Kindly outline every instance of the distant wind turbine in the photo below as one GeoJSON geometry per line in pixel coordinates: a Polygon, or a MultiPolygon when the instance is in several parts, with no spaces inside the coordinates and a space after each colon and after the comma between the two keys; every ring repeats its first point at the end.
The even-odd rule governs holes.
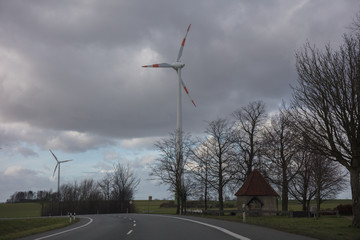
{"type": "Polygon", "coordinates": [[[187,31],[183,40],[181,44],[179,52],[175,62],[171,64],[167,63],[161,63],[149,65],[142,66],[142,67],[161,68],[172,68],[177,72],[178,78],[178,86],[177,109],[177,130],[176,149],[176,153],[178,164],[182,167],[178,170],[180,171],[180,175],[182,186],[183,184],[182,174],[183,172],[183,168],[182,151],[181,153],[182,145],[182,115],[181,92],[181,88],[183,87],[186,93],[189,97],[193,105],[196,107],[196,105],[194,101],[191,97],[187,88],[184,82],[181,77],[181,70],[185,65],[184,63],[180,62],[180,59],[182,55],[187,35],[190,29],[191,25],[191,24],[187,27],[187,31]]]}
{"type": "Polygon", "coordinates": [[[57,168],[58,168],[58,191],[57,189],[58,194],[59,202],[60,200],[60,164],[63,163],[68,162],[73,160],[67,160],[59,161],[57,157],[55,155],[51,150],[50,148],[49,150],[55,159],[57,163],[54,170],[53,175],[53,177],[55,173],[57,168]]]}

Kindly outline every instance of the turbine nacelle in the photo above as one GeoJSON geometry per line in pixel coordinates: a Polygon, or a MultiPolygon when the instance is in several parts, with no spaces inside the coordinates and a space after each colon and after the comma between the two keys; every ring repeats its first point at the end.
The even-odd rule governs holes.
{"type": "Polygon", "coordinates": [[[180,62],[176,62],[172,64],[171,63],[172,68],[176,69],[174,70],[182,69],[185,65],[185,64],[180,62]]]}

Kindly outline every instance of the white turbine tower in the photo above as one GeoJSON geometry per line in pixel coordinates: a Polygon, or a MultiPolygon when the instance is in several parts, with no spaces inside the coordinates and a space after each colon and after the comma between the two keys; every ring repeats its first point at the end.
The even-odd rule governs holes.
{"type": "Polygon", "coordinates": [[[59,161],[58,159],[53,152],[49,149],[49,150],[54,157],[57,163],[54,170],[53,175],[53,177],[55,173],[57,168],[58,168],[58,194],[59,202],[60,200],[60,164],[63,163],[68,162],[73,160],[67,160],[59,161]]]}
{"type": "Polygon", "coordinates": [[[191,26],[191,24],[187,27],[187,31],[183,40],[180,47],[177,58],[175,62],[171,64],[167,63],[162,63],[142,66],[144,67],[161,68],[172,68],[177,72],[178,78],[178,86],[177,109],[177,126],[176,153],[177,163],[181,166],[179,169],[179,175],[182,187],[183,189],[183,180],[182,178],[183,170],[182,145],[182,115],[181,92],[181,88],[183,87],[186,93],[189,97],[193,105],[196,107],[195,103],[191,97],[187,88],[181,76],[181,70],[185,65],[184,63],[180,62],[180,58],[181,58],[186,39],[186,38],[191,26]]]}

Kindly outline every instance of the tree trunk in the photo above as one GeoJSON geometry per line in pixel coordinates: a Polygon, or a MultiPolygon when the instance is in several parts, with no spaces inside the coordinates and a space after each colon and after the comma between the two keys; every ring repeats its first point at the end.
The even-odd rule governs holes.
{"type": "Polygon", "coordinates": [[[177,205],[176,203],[177,207],[176,210],[176,214],[178,215],[180,214],[181,200],[180,198],[178,186],[176,186],[175,197],[176,201],[177,205]]]}
{"type": "Polygon", "coordinates": [[[282,211],[288,211],[288,190],[289,192],[288,185],[289,184],[288,182],[286,173],[286,169],[284,166],[282,170],[283,171],[282,182],[282,211]]]}
{"type": "Polygon", "coordinates": [[[288,189],[284,189],[283,187],[282,194],[282,211],[288,211],[288,189]]]}
{"type": "Polygon", "coordinates": [[[221,186],[219,186],[219,192],[218,190],[219,198],[219,210],[222,211],[224,210],[223,197],[223,187],[221,186]]]}
{"type": "Polygon", "coordinates": [[[208,207],[207,205],[208,191],[207,187],[208,188],[207,183],[206,182],[205,185],[205,191],[204,196],[205,194],[204,198],[205,196],[204,203],[204,207],[206,211],[208,207]]]}
{"type": "Polygon", "coordinates": [[[360,172],[359,168],[351,168],[350,171],[350,178],[352,195],[353,219],[352,226],[355,227],[360,228],[360,178],[359,176],[360,172]]]}

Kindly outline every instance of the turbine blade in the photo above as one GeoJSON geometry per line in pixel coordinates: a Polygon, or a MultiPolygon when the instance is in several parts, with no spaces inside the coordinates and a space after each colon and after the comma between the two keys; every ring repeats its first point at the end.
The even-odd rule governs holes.
{"type": "Polygon", "coordinates": [[[59,163],[63,163],[71,161],[74,161],[72,160],[62,160],[64,161],[59,161],[59,163]]]}
{"type": "Polygon", "coordinates": [[[196,107],[196,105],[194,101],[190,95],[188,90],[183,80],[182,81],[181,73],[181,69],[179,69],[178,72],[179,77],[181,81],[181,83],[184,89],[191,101],[194,106],[196,107]]]}
{"type": "Polygon", "coordinates": [[[57,162],[58,162],[58,160],[54,153],[50,150],[52,149],[49,149],[49,150],[52,154],[57,162]]]}
{"type": "Polygon", "coordinates": [[[59,164],[60,163],[57,163],[53,173],[53,177],[54,175],[59,164]]]}
{"type": "Polygon", "coordinates": [[[145,67],[160,68],[172,68],[172,65],[167,63],[158,63],[160,64],[145,65],[141,67],[145,67]]]}
{"type": "Polygon", "coordinates": [[[177,58],[176,62],[178,62],[180,59],[182,55],[183,50],[186,40],[186,38],[191,26],[191,24],[190,24],[187,29],[187,31],[183,40],[181,44],[181,45],[177,58]]]}

